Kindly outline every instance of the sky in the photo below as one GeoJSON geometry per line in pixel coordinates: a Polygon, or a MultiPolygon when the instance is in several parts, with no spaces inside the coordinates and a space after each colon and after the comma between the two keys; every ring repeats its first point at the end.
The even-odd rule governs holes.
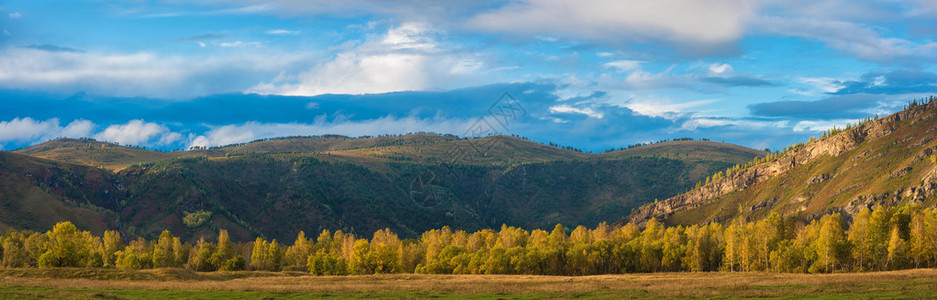
{"type": "Polygon", "coordinates": [[[596,0],[446,1],[412,0],[369,1],[269,0],[110,1],[102,0],[0,0],[0,150],[12,150],[60,137],[82,137],[165,150],[218,146],[280,136],[337,134],[355,136],[433,132],[472,137],[492,133],[519,135],[541,143],[552,142],[592,151],[682,137],[703,138],[756,148],[777,150],[863,118],[894,113],[910,101],[937,94],[937,1],[749,0],[596,0]],[[511,104],[510,117],[496,111],[506,103],[511,104]],[[479,124],[489,124],[489,130],[478,131],[479,124]]]}

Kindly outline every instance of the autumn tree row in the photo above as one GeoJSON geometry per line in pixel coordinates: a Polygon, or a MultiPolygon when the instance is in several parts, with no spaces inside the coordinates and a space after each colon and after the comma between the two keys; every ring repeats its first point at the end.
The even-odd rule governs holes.
{"type": "Polygon", "coordinates": [[[376,231],[371,239],[360,238],[348,233],[323,231],[314,239],[308,239],[302,231],[290,246],[260,238],[248,243],[233,243],[224,229],[220,231],[215,243],[202,239],[193,244],[183,242],[166,230],[155,240],[136,239],[126,244],[116,231],[107,231],[101,236],[95,236],[67,222],[60,223],[46,233],[11,231],[2,236],[2,265],[6,267],[90,267],[136,269],[173,267],[202,271],[228,270],[305,271],[319,275],[369,274],[380,273],[495,274],[532,274],[577,275],[640,272],[683,271],[721,271],[833,272],[889,270],[917,267],[937,267],[937,209],[879,207],[856,214],[849,223],[839,214],[832,214],[807,223],[773,214],[756,222],[734,221],[726,225],[719,224],[667,227],[653,220],[642,229],[632,224],[616,228],[601,224],[592,230],[581,226],[569,232],[560,224],[551,231],[537,230],[528,231],[503,225],[498,231],[488,229],[470,233],[443,228],[426,232],[418,239],[401,239],[388,230],[376,231]]]}

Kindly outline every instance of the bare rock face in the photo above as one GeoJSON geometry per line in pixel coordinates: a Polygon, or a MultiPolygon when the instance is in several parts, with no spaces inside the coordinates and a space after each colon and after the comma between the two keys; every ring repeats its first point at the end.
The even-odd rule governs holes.
{"type": "MultiPolygon", "coordinates": [[[[890,116],[874,120],[826,138],[813,141],[797,148],[776,159],[728,175],[696,189],[659,202],[649,204],[633,210],[631,214],[619,221],[618,226],[629,222],[641,226],[652,218],[664,218],[674,213],[707,204],[721,196],[750,186],[786,172],[800,165],[805,164],[825,156],[837,156],[856,148],[865,141],[884,137],[894,132],[899,121],[908,119],[919,120],[932,115],[929,111],[937,106],[937,102],[921,105],[896,113],[890,116]]],[[[918,187],[910,188],[913,199],[924,199],[937,189],[937,173],[931,172],[918,187]]],[[[867,204],[867,199],[858,199],[855,203],[856,207],[867,204]]],[[[920,155],[928,155],[936,151],[926,148],[920,155]]],[[[881,195],[877,195],[868,198],[873,200],[881,195]]],[[[819,181],[828,179],[819,177],[819,181]]],[[[893,174],[899,176],[904,174],[893,174]]]]}
{"type": "Polygon", "coordinates": [[[921,180],[920,184],[915,187],[908,189],[908,197],[914,202],[919,203],[921,202],[936,191],[937,191],[937,166],[927,173],[921,180]]]}
{"type": "Polygon", "coordinates": [[[822,182],[828,180],[832,178],[832,174],[826,173],[810,178],[807,183],[810,184],[814,184],[822,182]]]}

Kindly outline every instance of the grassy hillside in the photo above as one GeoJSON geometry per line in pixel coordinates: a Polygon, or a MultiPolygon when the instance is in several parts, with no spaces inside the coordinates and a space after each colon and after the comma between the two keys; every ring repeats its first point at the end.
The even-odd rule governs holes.
{"type": "Polygon", "coordinates": [[[710,141],[672,141],[636,147],[620,151],[598,154],[596,156],[604,158],[651,157],[679,160],[697,167],[691,170],[691,178],[704,178],[718,171],[703,162],[715,162],[719,161],[739,163],[738,159],[744,157],[764,157],[768,152],[749,148],[737,145],[710,141]]]}
{"type": "Polygon", "coordinates": [[[426,230],[448,226],[469,231],[507,225],[548,229],[557,224],[594,226],[600,222],[612,222],[638,206],[685,191],[714,172],[765,155],[760,151],[722,143],[695,141],[668,142],[601,154],[589,154],[564,150],[509,136],[467,139],[429,134],[417,134],[394,137],[353,138],[338,136],[275,139],[217,148],[163,153],[85,140],[57,140],[16,151],[61,162],[108,168],[118,173],[99,171],[117,178],[126,186],[126,196],[117,206],[104,209],[118,215],[124,232],[132,236],[154,237],[167,228],[190,240],[227,228],[236,239],[247,240],[257,236],[282,239],[294,237],[298,231],[317,232],[322,229],[339,229],[367,234],[386,227],[404,236],[414,236],[426,230]]]}
{"type": "Polygon", "coordinates": [[[64,164],[13,153],[0,152],[0,219],[0,231],[10,228],[44,231],[52,227],[55,223],[68,220],[97,234],[101,233],[106,229],[119,227],[116,216],[113,211],[119,208],[119,204],[126,196],[126,190],[119,177],[107,171],[75,165],[64,164]]]}
{"type": "Polygon", "coordinates": [[[166,153],[153,151],[86,139],[56,139],[37,145],[16,150],[12,152],[40,158],[69,163],[104,168],[111,170],[119,170],[134,164],[153,161],[175,157],[180,154],[166,153]]]}
{"type": "Polygon", "coordinates": [[[757,219],[773,212],[809,219],[832,212],[841,212],[850,215],[862,209],[884,204],[903,204],[931,206],[937,204],[937,196],[934,191],[937,186],[937,158],[934,153],[937,148],[937,102],[912,107],[888,117],[873,120],[793,148],[785,154],[747,169],[741,170],[694,191],[651,205],[635,212],[626,221],[640,222],[650,216],[658,218],[670,224],[695,224],[726,220],[738,217],[757,219]]]}

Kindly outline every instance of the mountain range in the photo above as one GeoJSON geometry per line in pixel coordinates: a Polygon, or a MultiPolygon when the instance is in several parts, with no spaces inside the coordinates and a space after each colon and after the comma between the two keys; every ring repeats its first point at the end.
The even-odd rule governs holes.
{"type": "Polygon", "coordinates": [[[99,235],[105,229],[120,230],[125,236],[153,238],[166,228],[187,241],[214,236],[218,229],[227,229],[235,240],[247,241],[257,237],[284,239],[295,237],[299,231],[342,230],[367,236],[379,229],[388,228],[404,237],[417,237],[424,231],[445,226],[466,230],[512,226],[549,229],[557,224],[594,226],[601,222],[614,222],[644,204],[672,197],[689,190],[715,172],[764,157],[768,152],[723,143],[682,139],[598,154],[571,151],[511,136],[494,136],[472,139],[433,134],[351,138],[342,136],[286,137],[215,148],[162,152],[86,139],[58,139],[10,152],[0,152],[0,203],[0,229],[10,228],[46,231],[56,222],[68,220],[99,235]]]}
{"type": "Polygon", "coordinates": [[[448,135],[426,134],[353,138],[344,136],[286,137],[207,149],[161,152],[86,139],[57,139],[0,155],[0,229],[48,230],[56,222],[67,220],[98,234],[107,229],[117,229],[127,236],[153,238],[166,228],[189,241],[227,229],[235,239],[245,241],[257,237],[287,239],[301,231],[340,230],[366,235],[386,227],[404,237],[416,237],[428,230],[445,226],[470,231],[507,225],[533,229],[551,229],[555,224],[594,226],[602,222],[642,225],[652,218],[669,225],[702,224],[740,219],[757,220],[774,213],[807,221],[835,212],[848,218],[864,209],[882,205],[936,205],[937,201],[937,101],[911,102],[906,109],[889,116],[870,118],[774,153],[718,142],[682,139],[594,154],[545,145],[514,136],[497,136],[469,139],[448,135]]]}

